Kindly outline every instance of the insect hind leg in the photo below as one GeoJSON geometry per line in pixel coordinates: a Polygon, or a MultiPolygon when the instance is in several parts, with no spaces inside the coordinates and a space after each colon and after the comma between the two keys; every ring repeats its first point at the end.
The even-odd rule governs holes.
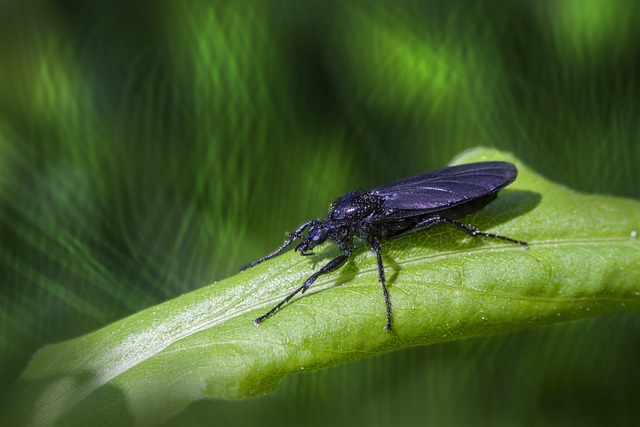
{"type": "Polygon", "coordinates": [[[484,232],[470,225],[462,223],[453,219],[442,217],[440,217],[440,222],[444,222],[453,226],[461,230],[474,237],[480,236],[498,239],[518,244],[528,249],[528,245],[526,242],[495,234],[489,233],[484,232]]]}
{"type": "Polygon", "coordinates": [[[396,232],[392,234],[388,234],[383,238],[389,239],[393,239],[405,236],[414,233],[418,231],[424,230],[439,224],[443,222],[443,219],[437,215],[433,215],[415,224],[411,224],[411,225],[396,232]]]}

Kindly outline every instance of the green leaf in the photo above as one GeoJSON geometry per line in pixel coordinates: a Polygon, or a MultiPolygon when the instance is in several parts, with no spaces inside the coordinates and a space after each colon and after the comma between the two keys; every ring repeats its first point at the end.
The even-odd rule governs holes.
{"type": "Polygon", "coordinates": [[[239,398],[259,395],[273,390],[284,375],[328,366],[406,347],[516,330],[640,307],[640,210],[640,201],[580,194],[541,178],[507,153],[478,148],[460,155],[454,163],[501,159],[516,163],[521,173],[515,183],[500,193],[498,199],[480,212],[463,219],[481,229],[529,242],[530,249],[499,240],[474,238],[445,226],[384,243],[383,252],[392,304],[393,330],[385,333],[385,309],[373,254],[364,247],[340,270],[318,280],[305,295],[296,298],[257,328],[252,322],[298,286],[323,263],[339,252],[330,243],[314,258],[305,258],[290,252],[237,275],[136,314],[78,339],[48,346],[37,353],[12,390],[9,417],[11,425],[75,425],[154,424],[170,418],[193,401],[204,398],[239,398]]]}

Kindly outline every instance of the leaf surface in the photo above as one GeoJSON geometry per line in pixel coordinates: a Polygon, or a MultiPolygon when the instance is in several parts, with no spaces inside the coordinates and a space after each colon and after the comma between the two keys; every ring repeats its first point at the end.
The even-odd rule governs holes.
{"type": "Polygon", "coordinates": [[[393,332],[384,332],[385,310],[374,255],[363,246],[341,270],[320,278],[304,295],[297,297],[257,328],[252,322],[301,284],[313,272],[339,251],[327,243],[313,259],[289,252],[232,277],[135,314],[92,333],[67,342],[51,345],[38,352],[15,385],[8,415],[12,425],[72,425],[155,424],[170,418],[195,400],[205,398],[239,398],[260,395],[273,390],[284,375],[324,367],[407,347],[482,335],[489,335],[608,313],[640,308],[640,201],[581,194],[541,178],[512,156],[495,150],[477,149],[463,153],[453,163],[493,160],[507,160],[517,164],[520,177],[483,210],[462,220],[482,230],[529,242],[530,250],[501,240],[474,238],[444,225],[382,244],[392,306],[393,332]]]}

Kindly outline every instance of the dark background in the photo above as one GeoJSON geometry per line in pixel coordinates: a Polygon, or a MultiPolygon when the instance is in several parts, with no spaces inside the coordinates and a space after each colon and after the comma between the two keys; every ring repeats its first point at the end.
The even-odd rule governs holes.
{"type": "MultiPolygon", "coordinates": [[[[328,204],[338,195],[444,166],[464,149],[483,145],[511,151],[543,175],[579,190],[638,198],[640,177],[640,3],[634,0],[337,2],[329,1],[9,1],[0,3],[0,390],[6,390],[39,347],[86,333],[142,309],[236,273],[238,267],[275,248],[299,222],[325,215],[328,204]]],[[[249,400],[197,402],[168,425],[351,425],[357,421],[366,425],[636,425],[640,416],[640,315],[627,313],[506,335],[410,349],[329,369],[286,378],[274,394],[249,400]]]]}

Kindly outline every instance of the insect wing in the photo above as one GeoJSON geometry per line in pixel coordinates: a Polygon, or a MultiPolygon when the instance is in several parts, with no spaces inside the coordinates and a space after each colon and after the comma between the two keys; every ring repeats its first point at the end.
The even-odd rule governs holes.
{"type": "Polygon", "coordinates": [[[389,210],[388,218],[399,218],[412,216],[418,214],[423,214],[449,208],[495,193],[513,182],[517,175],[517,170],[514,165],[504,162],[482,162],[449,167],[408,178],[371,190],[384,199],[384,208],[389,210]]]}

